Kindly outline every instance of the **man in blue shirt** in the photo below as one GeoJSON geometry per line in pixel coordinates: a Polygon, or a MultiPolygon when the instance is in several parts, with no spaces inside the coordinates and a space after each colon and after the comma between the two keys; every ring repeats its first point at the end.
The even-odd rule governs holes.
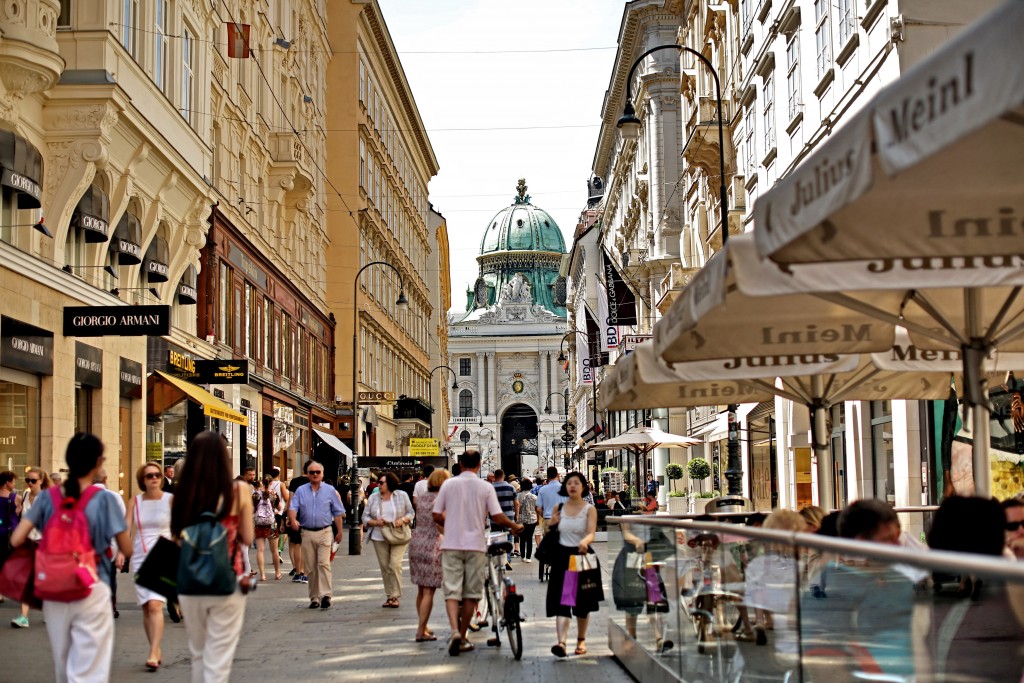
{"type": "Polygon", "coordinates": [[[332,591],[331,552],[332,533],[331,526],[333,522],[336,531],[333,535],[334,542],[341,543],[345,509],[336,488],[323,482],[324,471],[322,463],[310,462],[307,472],[309,482],[298,487],[291,499],[288,514],[290,527],[294,530],[301,530],[301,544],[304,567],[309,578],[308,586],[309,608],[330,608],[332,591]]]}
{"type": "Polygon", "coordinates": [[[547,470],[547,483],[542,487],[537,495],[537,509],[538,519],[542,520],[541,523],[542,534],[546,534],[548,525],[555,507],[560,503],[565,502],[566,498],[560,495],[561,484],[557,467],[551,466],[547,470]]]}
{"type": "MultiPolygon", "coordinates": [[[[498,500],[503,512],[510,520],[518,520],[519,503],[517,494],[513,486],[505,480],[505,472],[501,469],[496,469],[493,473],[493,484],[498,500]]],[[[506,571],[512,571],[511,558],[512,556],[510,552],[506,558],[506,571]]]]}

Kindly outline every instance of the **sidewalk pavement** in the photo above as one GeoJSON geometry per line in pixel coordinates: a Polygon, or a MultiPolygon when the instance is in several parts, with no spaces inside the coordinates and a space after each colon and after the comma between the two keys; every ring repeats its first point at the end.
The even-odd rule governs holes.
{"type": "MultiPolygon", "coordinates": [[[[268,581],[248,596],[246,619],[231,675],[232,681],[388,681],[433,681],[472,680],[490,683],[521,683],[525,680],[557,680],[561,683],[622,683],[634,680],[612,657],[607,644],[607,617],[614,608],[610,603],[610,567],[605,560],[604,542],[594,546],[605,568],[607,602],[591,618],[588,633],[588,655],[557,660],[549,651],[555,640],[554,620],[544,617],[545,584],[538,581],[538,565],[514,559],[512,577],[524,596],[523,659],[515,662],[502,635],[502,648],[487,648],[485,630],[469,636],[477,650],[450,658],[445,649],[448,627],[441,592],[437,592],[430,623],[438,638],[436,642],[416,643],[416,586],[410,582],[405,561],[404,590],[400,609],[383,609],[383,585],[372,547],[364,547],[361,556],[338,555],[333,563],[334,599],[329,610],[309,610],[305,584],[291,584],[286,553],[282,581],[275,581],[268,553],[268,581]]],[[[119,574],[118,590],[120,618],[115,622],[115,642],[111,681],[147,681],[189,681],[190,664],[184,627],[166,620],[162,668],[153,674],[143,668],[148,648],[130,574],[119,574]]],[[[41,612],[30,612],[31,628],[19,630],[8,627],[11,619],[19,613],[9,599],[0,605],[0,650],[4,653],[2,669],[20,683],[54,681],[52,660],[41,612]]],[[[576,636],[575,623],[570,633],[570,648],[576,636]]],[[[347,536],[340,547],[343,553],[347,547],[347,536]]]]}

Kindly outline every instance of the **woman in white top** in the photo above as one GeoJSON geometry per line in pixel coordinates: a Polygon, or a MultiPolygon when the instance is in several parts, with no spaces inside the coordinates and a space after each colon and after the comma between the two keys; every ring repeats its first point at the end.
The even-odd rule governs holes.
{"type": "MultiPolygon", "coordinates": [[[[16,501],[16,513],[19,517],[24,518],[38,498],[41,491],[49,488],[51,482],[46,472],[41,469],[32,467],[25,471],[24,479],[28,487],[16,501]]],[[[21,614],[10,622],[13,628],[28,628],[30,624],[28,617],[30,607],[28,603],[20,603],[21,614]]],[[[42,537],[41,531],[34,527],[28,536],[28,540],[38,544],[42,537]]]]}
{"type": "Polygon", "coordinates": [[[578,632],[576,656],[588,653],[585,642],[589,613],[598,610],[598,601],[582,599],[579,595],[573,608],[561,604],[562,593],[565,575],[571,555],[585,555],[592,552],[590,546],[595,538],[597,526],[597,512],[594,506],[586,502],[584,495],[589,492],[587,480],[581,472],[571,472],[566,476],[559,493],[569,499],[556,507],[552,515],[550,525],[558,525],[560,552],[552,564],[546,599],[546,612],[548,617],[556,617],[557,644],[550,649],[558,657],[566,657],[566,643],[572,616],[576,616],[578,632]]]}
{"type": "MultiPolygon", "coordinates": [[[[159,463],[149,462],[138,469],[135,479],[143,493],[134,497],[130,503],[127,514],[127,524],[133,540],[133,550],[130,567],[133,574],[139,570],[149,552],[161,537],[171,538],[170,528],[172,495],[163,491],[163,474],[159,463]]],[[[162,659],[161,644],[164,627],[163,608],[167,601],[164,596],[136,584],[138,603],[142,606],[144,615],[144,627],[150,646],[149,656],[144,664],[152,672],[158,669],[162,659]]]]}
{"type": "Polygon", "coordinates": [[[415,516],[411,501],[406,493],[399,489],[398,477],[392,472],[385,472],[379,476],[379,488],[371,494],[365,507],[362,522],[369,531],[368,539],[373,542],[383,579],[387,600],[382,606],[386,608],[398,608],[402,590],[402,563],[408,544],[392,544],[386,540],[381,529],[387,526],[401,528],[411,524],[415,516]]]}

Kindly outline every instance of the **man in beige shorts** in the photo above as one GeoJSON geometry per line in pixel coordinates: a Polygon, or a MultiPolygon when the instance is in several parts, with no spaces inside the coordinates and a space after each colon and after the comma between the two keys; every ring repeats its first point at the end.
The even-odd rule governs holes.
{"type": "Polygon", "coordinates": [[[467,629],[483,592],[487,563],[487,542],[485,534],[485,521],[489,517],[495,525],[511,529],[516,535],[524,528],[503,514],[493,486],[478,476],[481,462],[480,452],[474,449],[465,451],[459,458],[461,473],[445,482],[439,491],[433,509],[434,522],[443,527],[442,554],[443,586],[446,608],[452,632],[448,645],[449,655],[453,656],[474,649],[467,639],[467,629]]]}

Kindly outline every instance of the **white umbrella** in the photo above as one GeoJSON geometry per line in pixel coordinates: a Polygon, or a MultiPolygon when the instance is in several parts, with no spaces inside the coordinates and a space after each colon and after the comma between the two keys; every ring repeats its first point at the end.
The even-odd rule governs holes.
{"type": "MultiPolygon", "coordinates": [[[[974,405],[974,470],[978,495],[988,495],[990,480],[988,417],[984,363],[996,351],[1024,351],[1024,258],[1018,253],[1024,236],[1024,182],[1019,165],[1024,152],[1024,62],[1017,51],[1024,28],[1024,2],[1009,1],[966,30],[885,89],[803,163],[755,203],[755,235],[760,253],[785,266],[792,286],[857,312],[905,325],[920,348],[960,350],[967,403],[974,405]],[[885,287],[903,295],[897,306],[876,293],[885,287]]],[[[751,293],[771,296],[770,289],[752,281],[740,284],[751,293]]]]}
{"type": "Polygon", "coordinates": [[[593,451],[601,451],[627,449],[637,453],[644,454],[656,448],[685,448],[691,445],[702,443],[699,439],[665,432],[655,427],[636,426],[619,435],[591,445],[587,449],[593,451]]]}

